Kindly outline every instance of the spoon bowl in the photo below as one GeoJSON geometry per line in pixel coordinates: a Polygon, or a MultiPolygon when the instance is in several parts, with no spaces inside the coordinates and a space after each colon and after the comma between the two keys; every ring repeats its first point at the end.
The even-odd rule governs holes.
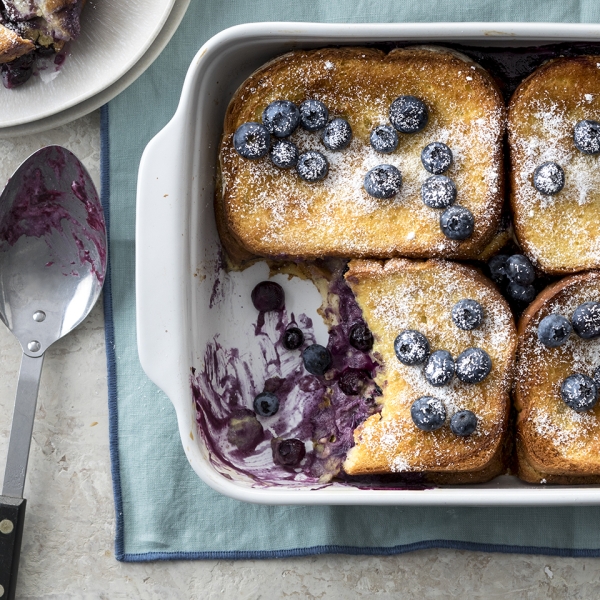
{"type": "Polygon", "coordinates": [[[25,353],[31,356],[41,356],[52,343],[76,327],[88,314],[100,294],[106,271],[106,231],[100,202],[91,178],[79,160],[69,150],[56,146],[48,146],[33,154],[14,173],[0,197],[0,318],[18,339],[25,353]]]}

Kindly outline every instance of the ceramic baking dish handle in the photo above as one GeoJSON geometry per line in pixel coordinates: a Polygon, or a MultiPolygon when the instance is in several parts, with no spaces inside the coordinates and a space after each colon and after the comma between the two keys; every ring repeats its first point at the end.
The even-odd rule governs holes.
{"type": "Polygon", "coordinates": [[[185,136],[180,119],[174,118],[147,146],[142,156],[138,177],[136,217],[136,316],[138,351],[142,366],[151,380],[170,396],[172,382],[187,375],[179,372],[183,367],[178,359],[182,353],[182,345],[187,341],[187,331],[184,325],[184,315],[188,313],[185,305],[184,272],[189,261],[185,248],[185,236],[188,204],[185,200],[185,191],[180,182],[186,180],[180,152],[176,150],[185,136]],[[159,286],[150,284],[160,282],[159,286]]]}

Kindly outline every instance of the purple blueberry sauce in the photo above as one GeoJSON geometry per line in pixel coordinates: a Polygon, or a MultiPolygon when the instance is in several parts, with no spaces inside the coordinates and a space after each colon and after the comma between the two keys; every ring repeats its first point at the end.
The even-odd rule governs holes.
{"type": "Polygon", "coordinates": [[[246,475],[260,485],[271,485],[285,482],[300,484],[324,484],[339,476],[346,453],[354,445],[353,432],[366,418],[380,410],[375,400],[382,393],[372,380],[379,365],[372,355],[358,350],[349,344],[350,327],[362,321],[362,315],[352,293],[341,277],[341,270],[330,282],[329,293],[336,298],[335,306],[326,307],[325,312],[336,311],[335,320],[341,323],[330,328],[327,346],[332,356],[332,367],[322,376],[311,375],[305,370],[302,359],[302,350],[315,342],[312,320],[305,315],[288,315],[285,308],[273,311],[257,313],[256,323],[250,323],[248,327],[254,327],[265,361],[264,379],[258,380],[256,369],[241,358],[239,349],[223,348],[215,338],[205,349],[203,373],[193,370],[191,380],[192,390],[197,412],[198,426],[215,466],[224,465],[246,475]],[[306,454],[298,467],[288,467],[279,459],[275,461],[272,441],[278,439],[300,439],[306,446],[306,454]],[[271,417],[255,417],[263,428],[262,440],[254,439],[257,429],[250,410],[255,396],[264,391],[274,393],[281,403],[277,414],[271,417]],[[283,332],[291,326],[301,328],[305,341],[297,350],[287,350],[283,344],[283,332]],[[338,380],[349,373],[360,373],[360,394],[348,395],[339,388],[338,380]],[[244,449],[245,442],[229,433],[232,424],[238,431],[243,429],[239,417],[240,411],[250,411],[245,423],[251,438],[244,449]]]}

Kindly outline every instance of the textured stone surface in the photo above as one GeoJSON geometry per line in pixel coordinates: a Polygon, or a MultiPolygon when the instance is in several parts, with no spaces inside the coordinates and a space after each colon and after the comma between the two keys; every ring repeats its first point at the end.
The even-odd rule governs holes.
{"type": "MultiPolygon", "coordinates": [[[[439,550],[421,551],[393,557],[326,556],[264,561],[204,561],[122,564],[114,560],[114,512],[108,448],[108,421],[106,375],[102,310],[99,304],[80,327],[48,351],[41,384],[25,494],[28,503],[18,591],[19,599],[86,600],[223,598],[236,600],[325,598],[329,600],[413,598],[524,599],[596,599],[600,594],[600,559],[576,559],[439,550]]],[[[99,116],[98,112],[71,124],[41,135],[0,141],[0,182],[4,182],[21,161],[41,146],[54,143],[66,146],[78,155],[99,185],[99,116]]],[[[8,331],[0,324],[0,473],[6,452],[21,349],[8,331]]]]}

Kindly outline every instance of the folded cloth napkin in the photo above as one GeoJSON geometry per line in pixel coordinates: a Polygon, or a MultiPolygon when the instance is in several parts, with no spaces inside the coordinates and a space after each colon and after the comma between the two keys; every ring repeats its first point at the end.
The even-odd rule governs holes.
{"type": "Polygon", "coordinates": [[[600,507],[524,508],[471,508],[262,506],[242,503],[220,495],[204,484],[193,472],[182,450],[174,411],[167,397],[148,380],[139,364],[135,337],[134,238],[136,180],[140,157],[147,142],[165,125],[174,113],[187,67],[202,44],[217,32],[232,25],[252,21],[391,22],[432,21],[512,21],[600,22],[600,3],[596,0],[505,0],[501,3],[484,0],[464,0],[460,2],[376,0],[369,2],[342,0],[193,0],[174,38],[152,67],[102,111],[103,199],[109,223],[110,245],[110,275],[104,288],[109,389],[111,453],[117,521],[116,556],[121,561],[192,558],[265,558],[325,553],[390,554],[432,547],[579,556],[600,556],[600,507]]]}

